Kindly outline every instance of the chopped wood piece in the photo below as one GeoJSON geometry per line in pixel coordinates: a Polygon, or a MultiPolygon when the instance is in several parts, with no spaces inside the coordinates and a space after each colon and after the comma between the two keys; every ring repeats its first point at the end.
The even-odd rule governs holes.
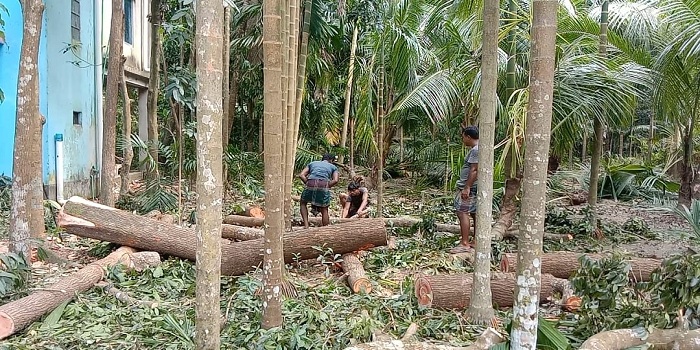
{"type": "MultiPolygon", "coordinates": [[[[465,347],[458,347],[446,345],[424,342],[418,342],[414,340],[408,340],[404,338],[412,338],[404,336],[402,340],[396,340],[376,341],[368,343],[359,344],[345,348],[345,350],[488,350],[493,346],[504,341],[504,337],[497,331],[493,328],[489,327],[478,337],[472,345],[465,347]]],[[[412,324],[407,331],[408,335],[411,331],[411,327],[415,324],[412,324]]]]}
{"type": "Polygon", "coordinates": [[[354,293],[358,293],[362,292],[367,293],[371,293],[372,287],[370,280],[367,277],[362,263],[356,255],[352,253],[342,255],[342,269],[347,275],[348,284],[354,293]]]}
{"type": "Polygon", "coordinates": [[[133,298],[126,293],[113,286],[111,283],[104,282],[100,282],[95,285],[101,288],[108,294],[114,297],[118,300],[127,304],[132,304],[144,306],[148,308],[155,308],[159,306],[158,302],[152,301],[146,301],[140,300],[133,298]]]}

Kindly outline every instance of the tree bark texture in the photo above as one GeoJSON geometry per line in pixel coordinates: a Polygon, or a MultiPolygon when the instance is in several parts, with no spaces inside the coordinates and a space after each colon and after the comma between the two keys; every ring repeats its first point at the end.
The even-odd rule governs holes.
{"type": "MultiPolygon", "coordinates": [[[[196,257],[196,237],[193,230],[180,227],[112,208],[88,201],[79,197],[71,197],[59,213],[58,224],[69,233],[83,237],[132,246],[139,249],[149,250],[194,261],[196,257]]],[[[295,254],[301,260],[317,258],[322,253],[313,247],[325,247],[331,249],[334,253],[341,254],[387,245],[387,233],[382,221],[378,219],[364,219],[351,222],[328,226],[310,228],[299,233],[284,234],[284,244],[287,248],[284,255],[284,262],[290,263],[295,261],[295,254]]],[[[262,262],[263,241],[267,238],[240,242],[221,241],[222,258],[221,269],[224,275],[242,275],[254,269],[262,262]]]]}
{"type": "Polygon", "coordinates": [[[132,121],[131,110],[131,102],[128,91],[128,88],[125,76],[124,65],[127,59],[122,55],[120,72],[122,93],[124,103],[123,106],[123,161],[120,169],[121,177],[120,197],[128,194],[129,188],[129,175],[131,167],[131,163],[133,158],[133,149],[131,146],[131,135],[132,131],[131,126],[132,121]]]}
{"type": "Polygon", "coordinates": [[[38,60],[40,36],[43,18],[44,6],[42,0],[23,0],[21,3],[24,22],[22,47],[20,53],[20,63],[18,75],[14,149],[13,153],[12,196],[9,232],[9,251],[23,254],[25,258],[30,259],[30,237],[42,238],[44,233],[43,187],[42,174],[42,117],[39,110],[39,83],[38,60]]]}
{"type": "Polygon", "coordinates": [[[507,178],[505,186],[505,193],[502,199],[502,204],[499,218],[493,226],[491,232],[492,238],[495,240],[499,240],[508,235],[508,230],[512,225],[517,211],[517,207],[515,198],[520,190],[521,178],[517,177],[512,178],[507,178]]]}
{"type": "Polygon", "coordinates": [[[112,12],[109,45],[109,55],[105,95],[103,131],[103,138],[102,161],[100,175],[100,202],[105,205],[110,206],[114,206],[119,189],[115,186],[116,168],[115,160],[116,148],[116,125],[121,63],[121,58],[123,54],[124,23],[123,6],[123,0],[112,0],[112,12]]]}
{"type": "Polygon", "coordinates": [[[221,236],[223,185],[222,168],[223,164],[222,139],[223,98],[222,93],[223,2],[219,0],[199,0],[196,7],[196,61],[197,93],[196,97],[197,135],[197,175],[196,188],[197,192],[196,263],[195,349],[220,349],[220,287],[222,243],[221,236]]]}
{"type": "Polygon", "coordinates": [[[347,276],[347,281],[350,288],[354,293],[358,293],[362,292],[366,293],[370,293],[372,289],[372,285],[370,281],[367,277],[362,263],[356,254],[350,253],[342,255],[342,268],[347,276]]]}
{"type": "Polygon", "coordinates": [[[150,177],[154,179],[159,176],[158,157],[159,142],[158,127],[158,105],[160,82],[160,42],[161,38],[160,34],[161,16],[161,0],[150,0],[150,7],[151,38],[150,47],[150,72],[147,101],[147,110],[148,114],[147,123],[149,147],[150,156],[153,160],[153,168],[149,169],[150,177]]]}
{"type": "Polygon", "coordinates": [[[700,350],[700,329],[691,330],[677,329],[655,329],[648,331],[643,328],[634,328],[632,329],[622,329],[606,331],[596,334],[584,342],[579,349],[582,350],[621,350],[646,345],[652,348],[682,350],[700,350]]]}
{"type": "MultiPolygon", "coordinates": [[[[605,126],[597,116],[594,120],[594,141],[590,172],[588,198],[588,204],[591,211],[590,223],[592,227],[597,228],[597,220],[596,207],[598,196],[598,189],[600,166],[604,142],[603,137],[605,126]]],[[[601,5],[600,27],[599,44],[599,54],[604,58],[607,54],[607,38],[608,16],[608,1],[604,0],[601,5]]]]}
{"type": "Polygon", "coordinates": [[[475,256],[471,302],[466,315],[472,322],[480,324],[489,324],[495,316],[491,300],[491,245],[492,237],[491,232],[493,192],[494,149],[495,133],[495,122],[497,106],[498,54],[498,38],[500,1],[485,1],[483,8],[483,29],[481,75],[481,86],[479,98],[479,130],[478,177],[477,206],[476,221],[484,224],[475,226],[475,256]]]}
{"type": "Polygon", "coordinates": [[[264,237],[264,230],[249,227],[232,225],[222,224],[221,236],[222,238],[238,240],[239,241],[244,241],[256,239],[260,239],[264,237]]]}
{"type": "Polygon", "coordinates": [[[542,244],[544,229],[547,172],[551,130],[553,87],[555,60],[555,46],[558,2],[554,0],[533,0],[532,4],[533,18],[531,34],[530,81],[524,160],[523,199],[521,203],[521,223],[518,244],[519,253],[511,336],[511,348],[535,350],[537,341],[538,311],[539,302],[548,290],[542,280],[540,258],[542,254],[542,244]]]}
{"type": "MultiPolygon", "coordinates": [[[[283,93],[283,83],[282,74],[283,58],[282,31],[282,0],[269,0],[263,2],[263,41],[264,115],[264,136],[263,140],[265,176],[265,202],[267,214],[265,218],[265,255],[263,259],[263,314],[262,327],[266,329],[282,326],[281,303],[281,290],[283,268],[284,194],[285,172],[283,166],[283,120],[284,116],[283,93]]],[[[255,250],[256,259],[259,253],[255,250]]]]}
{"type": "MultiPolygon", "coordinates": [[[[353,27],[353,33],[350,51],[350,59],[348,71],[348,75],[345,93],[343,126],[341,134],[341,141],[340,148],[346,149],[348,129],[350,118],[350,108],[351,102],[354,71],[358,34],[358,27],[356,23],[353,27]]],[[[339,158],[339,162],[343,164],[344,157],[342,154],[339,158]]]]}
{"type": "MultiPolygon", "coordinates": [[[[541,257],[541,271],[546,274],[550,274],[558,278],[570,278],[577,270],[580,266],[579,258],[585,256],[593,260],[598,260],[606,257],[602,254],[586,254],[571,252],[560,251],[556,252],[544,253],[541,257]]],[[[645,282],[650,280],[652,272],[661,266],[662,260],[658,259],[632,257],[627,260],[631,266],[629,276],[631,280],[639,282],[645,282]]],[[[517,254],[511,253],[507,253],[502,256],[500,267],[502,272],[513,272],[517,266],[517,254]]]]}
{"type": "MultiPolygon", "coordinates": [[[[74,273],[64,278],[47,288],[40,289],[25,297],[0,306],[0,339],[3,339],[25,328],[45,314],[50,312],[64,302],[71,300],[78,293],[85,292],[105,277],[105,268],[121,263],[128,266],[132,264],[131,259],[143,253],[136,253],[134,249],[129,247],[121,247],[106,257],[88,265],[74,273]]],[[[151,254],[153,252],[145,252],[151,254]]]]}
{"type": "MultiPolygon", "coordinates": [[[[224,153],[228,148],[229,139],[231,127],[229,116],[232,113],[236,113],[231,111],[230,78],[230,64],[231,22],[231,10],[229,6],[224,7],[223,26],[223,39],[222,43],[223,47],[223,76],[222,88],[223,100],[222,135],[222,142],[224,153]]],[[[228,178],[226,172],[224,174],[224,179],[228,178]]]]}
{"type": "MultiPolygon", "coordinates": [[[[415,279],[414,289],[419,305],[442,309],[464,309],[470,305],[473,282],[473,274],[451,274],[447,275],[421,276],[415,279]]],[[[513,307],[514,295],[516,284],[516,275],[512,273],[492,273],[491,280],[492,304],[500,308],[513,307]]],[[[556,291],[560,292],[569,285],[568,281],[544,273],[542,277],[542,288],[541,293],[542,299],[550,297],[556,291]]]]}
{"type": "Polygon", "coordinates": [[[480,335],[476,339],[472,345],[465,347],[456,347],[448,345],[437,344],[429,342],[417,342],[412,339],[407,339],[383,341],[376,341],[368,343],[358,344],[344,349],[347,350],[488,350],[493,346],[504,341],[503,337],[499,332],[494,329],[489,327],[480,335]]]}

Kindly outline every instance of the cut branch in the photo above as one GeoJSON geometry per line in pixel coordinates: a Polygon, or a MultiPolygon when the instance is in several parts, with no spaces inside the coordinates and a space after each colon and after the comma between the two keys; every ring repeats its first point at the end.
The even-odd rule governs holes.
{"type": "MultiPolygon", "coordinates": [[[[59,214],[58,224],[69,233],[84,237],[96,239],[153,251],[195,261],[196,237],[193,230],[179,227],[88,201],[79,197],[72,197],[64,206],[59,214]]],[[[291,233],[283,235],[284,253],[284,261],[289,264],[297,258],[302,260],[317,258],[326,249],[330,249],[337,255],[387,245],[386,229],[381,219],[363,219],[331,226],[326,226],[304,230],[303,234],[291,233]]],[[[222,256],[221,267],[223,275],[242,275],[252,270],[261,263],[264,238],[242,242],[231,242],[225,239],[222,243],[222,256]]]]}

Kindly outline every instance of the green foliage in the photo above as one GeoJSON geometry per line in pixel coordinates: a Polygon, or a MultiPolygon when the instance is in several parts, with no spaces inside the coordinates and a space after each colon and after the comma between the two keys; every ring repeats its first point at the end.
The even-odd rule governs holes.
{"type": "Polygon", "coordinates": [[[686,255],[677,255],[665,260],[662,264],[661,268],[652,273],[651,280],[646,287],[652,296],[652,302],[663,306],[666,321],[672,321],[677,314],[678,310],[683,309],[690,323],[690,329],[700,328],[700,254],[686,255]]]}
{"type": "Polygon", "coordinates": [[[126,195],[121,197],[116,204],[118,208],[126,210],[135,211],[140,214],[145,214],[155,210],[165,213],[175,211],[178,207],[178,195],[173,185],[166,180],[161,178],[146,180],[145,185],[139,188],[134,196],[126,195]]]}
{"type": "Polygon", "coordinates": [[[228,180],[239,193],[248,198],[260,198],[264,196],[264,184],[262,183],[264,167],[262,159],[259,153],[241,151],[230,145],[228,150],[224,156],[228,171],[228,180]]]}
{"type": "Polygon", "coordinates": [[[631,269],[630,265],[620,254],[614,254],[613,256],[595,261],[583,256],[579,259],[580,266],[571,281],[575,294],[582,297],[579,319],[574,333],[585,338],[604,330],[637,326],[640,322],[640,311],[635,302],[634,292],[628,288],[628,274],[631,269]]]}
{"type": "Polygon", "coordinates": [[[685,219],[688,223],[692,229],[694,234],[695,238],[700,240],[700,200],[693,200],[690,208],[684,205],[680,208],[676,207],[668,210],[677,214],[685,219]]]}
{"type": "MultiPolygon", "coordinates": [[[[537,349],[548,350],[567,350],[571,349],[571,345],[569,341],[559,329],[551,322],[538,315],[537,342],[537,349]]],[[[506,341],[492,346],[488,350],[507,350],[511,348],[511,344],[510,339],[506,341]]],[[[508,320],[504,331],[510,335],[512,327],[512,322],[508,320]]]]}
{"type": "Polygon", "coordinates": [[[26,259],[22,256],[9,252],[0,254],[0,261],[2,265],[0,267],[0,299],[4,299],[8,294],[16,291],[24,287],[30,272],[30,268],[26,259]]]}

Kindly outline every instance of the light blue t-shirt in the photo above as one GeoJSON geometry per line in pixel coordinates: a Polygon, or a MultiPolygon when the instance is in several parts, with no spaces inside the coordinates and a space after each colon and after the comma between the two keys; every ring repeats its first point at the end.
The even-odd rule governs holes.
{"type": "Polygon", "coordinates": [[[326,161],[314,161],[308,164],[309,172],[308,180],[317,179],[331,181],[333,173],[337,172],[337,167],[333,164],[326,161]]]}
{"type": "MultiPolygon", "coordinates": [[[[463,166],[460,172],[460,178],[456,184],[458,189],[460,190],[464,189],[470,173],[472,164],[478,164],[478,143],[470,150],[465,158],[463,166]]],[[[472,190],[476,190],[477,182],[475,181],[472,187],[472,190]]]]}

